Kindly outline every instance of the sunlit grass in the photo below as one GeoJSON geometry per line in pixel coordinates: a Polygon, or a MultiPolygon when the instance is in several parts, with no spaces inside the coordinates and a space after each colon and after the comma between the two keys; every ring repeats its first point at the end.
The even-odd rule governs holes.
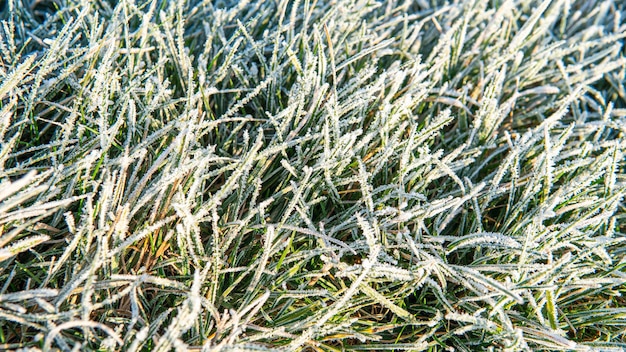
{"type": "Polygon", "coordinates": [[[626,72],[624,5],[617,1],[399,1],[344,0],[334,1],[39,1],[0,1],[0,232],[0,349],[82,350],[329,351],[356,350],[621,350],[626,348],[626,275],[625,226],[626,72]]]}

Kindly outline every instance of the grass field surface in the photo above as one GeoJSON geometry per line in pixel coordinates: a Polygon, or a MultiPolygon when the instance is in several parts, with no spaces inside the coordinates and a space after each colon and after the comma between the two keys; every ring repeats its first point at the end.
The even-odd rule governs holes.
{"type": "Polygon", "coordinates": [[[626,225],[626,87],[626,3],[620,0],[380,0],[167,1],[163,0],[0,0],[0,350],[199,351],[513,351],[528,350],[621,351],[626,349],[626,225]]]}

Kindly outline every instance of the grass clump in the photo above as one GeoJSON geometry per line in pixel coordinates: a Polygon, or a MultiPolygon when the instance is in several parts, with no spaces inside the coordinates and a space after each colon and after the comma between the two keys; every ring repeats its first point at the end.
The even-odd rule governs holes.
{"type": "Polygon", "coordinates": [[[119,2],[74,0],[28,2],[9,0],[2,3],[0,40],[0,349],[265,351],[418,350],[620,350],[625,348],[625,179],[626,120],[624,3],[609,0],[411,1],[206,1],[124,0],[119,2]]]}

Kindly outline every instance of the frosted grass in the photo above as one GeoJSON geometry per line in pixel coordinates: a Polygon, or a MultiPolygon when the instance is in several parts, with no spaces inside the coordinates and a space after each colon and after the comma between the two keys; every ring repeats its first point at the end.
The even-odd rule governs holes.
{"type": "Polygon", "coordinates": [[[306,351],[379,350],[624,350],[625,232],[626,67],[624,5],[618,1],[570,0],[450,1],[172,1],[153,0],[36,2],[33,7],[17,0],[7,0],[0,17],[0,350],[306,351]]]}

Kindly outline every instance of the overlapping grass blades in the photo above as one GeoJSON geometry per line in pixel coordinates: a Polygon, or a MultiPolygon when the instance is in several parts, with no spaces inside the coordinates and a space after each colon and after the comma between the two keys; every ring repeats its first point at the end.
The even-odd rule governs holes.
{"type": "Polygon", "coordinates": [[[241,351],[278,350],[579,350],[624,348],[626,261],[624,216],[626,125],[624,5],[618,1],[519,0],[462,2],[341,0],[335,1],[51,1],[31,6],[22,0],[7,0],[0,20],[0,349],[168,350],[241,351]]]}

